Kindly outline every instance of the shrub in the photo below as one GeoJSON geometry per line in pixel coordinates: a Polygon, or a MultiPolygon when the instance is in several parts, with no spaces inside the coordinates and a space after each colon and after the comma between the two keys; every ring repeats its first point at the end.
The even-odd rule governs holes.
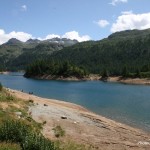
{"type": "Polygon", "coordinates": [[[62,126],[57,126],[53,129],[55,134],[55,135],[57,138],[61,137],[65,135],[65,131],[60,127],[62,126]]]}
{"type": "Polygon", "coordinates": [[[54,143],[50,141],[49,140],[44,138],[40,133],[35,133],[34,129],[30,126],[24,122],[12,120],[6,120],[8,121],[3,121],[3,123],[0,127],[0,141],[3,142],[11,142],[20,144],[21,148],[24,150],[56,150],[54,146],[54,143]]]}
{"type": "Polygon", "coordinates": [[[1,83],[0,82],[0,90],[1,92],[3,87],[1,83]]]}
{"type": "Polygon", "coordinates": [[[22,122],[10,120],[6,120],[8,121],[4,121],[0,128],[0,141],[6,141],[6,142],[10,141],[16,143],[22,143],[22,140],[23,142],[25,136],[27,136],[30,132],[31,128],[22,122]]]}
{"type": "Polygon", "coordinates": [[[45,139],[42,135],[38,135],[34,133],[33,134],[29,134],[29,135],[25,137],[25,141],[22,146],[23,150],[56,150],[54,146],[54,143],[53,143],[47,139],[45,139]]]}

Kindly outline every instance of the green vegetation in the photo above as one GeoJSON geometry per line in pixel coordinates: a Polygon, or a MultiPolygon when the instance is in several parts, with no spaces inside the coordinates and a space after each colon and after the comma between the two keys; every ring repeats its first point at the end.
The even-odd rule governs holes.
{"type": "Polygon", "coordinates": [[[0,81],[0,90],[1,92],[3,87],[0,81]]]}
{"type": "MultiPolygon", "coordinates": [[[[67,61],[79,68],[82,67],[87,70],[91,73],[99,74],[103,76],[104,68],[108,72],[110,76],[121,75],[124,77],[149,77],[150,67],[150,29],[145,30],[131,30],[119,32],[115,33],[104,39],[99,41],[91,41],[79,43],[70,40],[64,39],[64,45],[61,43],[56,43],[55,40],[61,40],[59,39],[55,39],[52,41],[45,41],[43,42],[31,40],[25,43],[20,42],[13,40],[7,43],[0,46],[0,70],[18,70],[25,69],[27,65],[33,63],[35,66],[35,61],[41,59],[46,61],[46,63],[52,60],[55,62],[60,62],[59,65],[63,62],[67,61]],[[124,74],[125,65],[128,73],[124,74]]],[[[37,69],[34,71],[38,71],[36,75],[42,74],[46,72],[46,70],[42,71],[37,69]]],[[[57,76],[57,72],[55,72],[55,73],[57,76]]]]}
{"type": "Polygon", "coordinates": [[[3,89],[3,93],[2,90],[0,90],[1,91],[0,94],[0,102],[6,102],[4,101],[8,102],[11,101],[15,101],[15,98],[10,94],[4,90],[3,89]],[[2,93],[2,94],[1,95],[1,93],[2,93]]]}
{"type": "Polygon", "coordinates": [[[6,142],[19,143],[22,149],[25,150],[31,150],[35,149],[40,150],[55,150],[54,143],[44,138],[41,134],[37,133],[35,133],[33,129],[29,125],[22,121],[14,120],[5,120],[7,121],[3,121],[2,125],[0,127],[0,141],[2,142],[6,142]]]}
{"type": "Polygon", "coordinates": [[[65,132],[59,124],[58,126],[57,126],[53,129],[56,137],[58,138],[64,136],[65,134],[65,132]]]}
{"type": "Polygon", "coordinates": [[[87,71],[81,67],[80,68],[74,65],[69,63],[70,62],[65,62],[55,61],[57,62],[51,61],[47,61],[39,60],[41,61],[37,61],[32,64],[28,66],[25,74],[25,77],[33,77],[45,75],[50,75],[54,77],[52,78],[63,77],[67,77],[74,76],[72,77],[82,78],[86,76],[87,75],[88,75],[87,71]]]}
{"type": "Polygon", "coordinates": [[[78,42],[76,40],[62,39],[56,38],[48,40],[42,41],[35,39],[36,40],[31,39],[26,42],[22,42],[14,38],[12,39],[2,45],[0,45],[0,71],[3,71],[7,70],[11,71],[20,70],[24,70],[27,65],[33,61],[40,58],[45,58],[49,55],[50,55],[55,51],[57,51],[62,49],[65,47],[70,46],[78,42]]]}
{"type": "Polygon", "coordinates": [[[70,47],[65,48],[62,50],[58,52],[53,53],[50,57],[50,59],[65,61],[69,61],[77,66],[81,65],[87,70],[91,73],[101,73],[102,76],[105,68],[110,76],[117,76],[122,75],[128,77],[132,74],[136,75],[138,69],[142,76],[140,77],[149,77],[150,67],[150,29],[147,30],[140,31],[136,30],[130,31],[126,31],[115,33],[111,35],[107,38],[100,41],[90,41],[77,44],[70,47]],[[123,74],[125,70],[124,71],[126,65],[127,74],[123,74]]]}
{"type": "Polygon", "coordinates": [[[40,132],[42,124],[37,123],[29,116],[27,112],[28,110],[27,106],[30,102],[21,101],[21,100],[14,97],[6,90],[4,89],[0,91],[0,103],[0,114],[0,148],[5,150],[34,150],[32,149],[41,150],[54,150],[56,149],[53,142],[52,142],[44,137],[40,132]]]}
{"type": "Polygon", "coordinates": [[[0,143],[0,150],[21,150],[21,147],[19,145],[10,143],[0,143]]]}

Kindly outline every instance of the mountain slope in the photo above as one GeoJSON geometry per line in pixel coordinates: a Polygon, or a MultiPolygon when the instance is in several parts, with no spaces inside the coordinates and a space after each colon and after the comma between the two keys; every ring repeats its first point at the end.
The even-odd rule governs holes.
{"type": "Polygon", "coordinates": [[[37,39],[29,39],[28,41],[24,42],[22,42],[14,38],[12,38],[7,42],[1,45],[0,46],[0,70],[16,70],[25,69],[25,66],[29,63],[30,63],[36,59],[40,59],[41,58],[46,57],[55,51],[60,50],[64,47],[70,46],[79,42],[75,40],[73,40],[62,38],[63,39],[55,38],[42,41],[41,41],[37,39]]]}
{"type": "Polygon", "coordinates": [[[107,38],[100,41],[91,41],[77,44],[71,47],[64,48],[62,51],[54,53],[51,57],[52,58],[58,60],[66,60],[70,61],[76,65],[82,66],[86,68],[91,72],[94,73],[98,73],[102,72],[104,68],[108,70],[111,75],[115,75],[120,74],[123,70],[123,69],[126,65],[130,73],[131,72],[136,72],[138,69],[142,71],[150,71],[150,31],[149,29],[147,30],[139,30],[125,31],[117,33],[115,33],[111,35],[107,38]]]}

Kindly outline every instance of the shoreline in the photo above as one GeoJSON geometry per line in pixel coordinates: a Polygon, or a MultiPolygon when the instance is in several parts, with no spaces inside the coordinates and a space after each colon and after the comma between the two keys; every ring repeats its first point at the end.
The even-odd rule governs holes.
{"type": "Polygon", "coordinates": [[[148,78],[124,78],[120,76],[117,76],[105,78],[104,79],[100,76],[96,74],[90,74],[89,76],[82,78],[72,77],[74,76],[68,77],[66,78],[61,76],[59,77],[48,75],[43,75],[41,76],[29,77],[33,79],[45,80],[49,80],[64,81],[99,81],[110,82],[114,82],[126,84],[135,85],[150,85],[150,79],[148,78]]]}
{"type": "Polygon", "coordinates": [[[43,98],[18,91],[17,90],[7,89],[9,93],[16,97],[26,101],[33,100],[35,105],[29,107],[29,112],[33,115],[31,115],[33,119],[37,122],[42,122],[46,121],[42,132],[44,136],[50,139],[55,139],[54,134],[53,136],[52,129],[57,125],[61,125],[64,130],[65,130],[66,134],[63,140],[72,140],[82,144],[91,145],[96,149],[110,149],[114,146],[116,150],[120,150],[120,148],[131,148],[136,150],[138,148],[144,149],[148,147],[150,148],[150,135],[143,131],[139,129],[135,128],[129,126],[112,120],[96,114],[79,105],[68,102],[52,99],[43,98]],[[67,118],[65,119],[61,119],[62,116],[67,118]]]}
{"type": "Polygon", "coordinates": [[[135,85],[150,85],[150,79],[146,78],[123,78],[120,76],[116,77],[107,77],[109,78],[105,81],[110,82],[114,82],[126,84],[135,85]]]}

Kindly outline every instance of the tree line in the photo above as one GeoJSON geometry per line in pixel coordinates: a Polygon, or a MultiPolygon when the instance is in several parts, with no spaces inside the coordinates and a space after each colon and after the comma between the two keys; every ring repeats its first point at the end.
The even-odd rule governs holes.
{"type": "Polygon", "coordinates": [[[78,67],[73,64],[72,64],[68,61],[63,61],[65,62],[60,61],[46,60],[38,60],[28,66],[26,70],[26,72],[24,76],[27,77],[33,77],[37,76],[48,75],[60,77],[61,76],[66,78],[67,77],[73,76],[78,78],[82,78],[88,75],[88,72],[83,67],[79,67],[78,65],[78,67]]]}

